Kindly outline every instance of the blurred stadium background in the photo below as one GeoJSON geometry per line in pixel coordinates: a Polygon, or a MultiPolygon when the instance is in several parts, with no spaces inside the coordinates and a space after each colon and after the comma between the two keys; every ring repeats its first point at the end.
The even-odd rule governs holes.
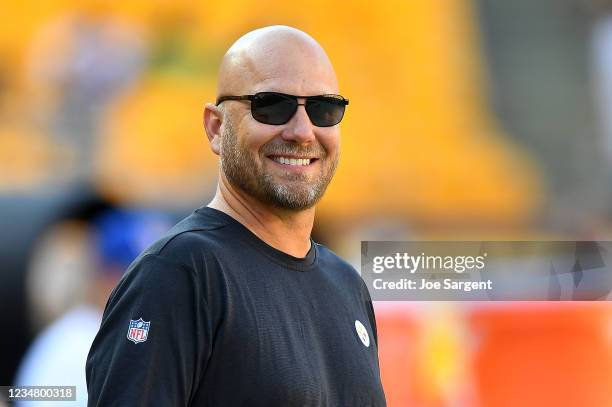
{"type": "MultiPolygon", "coordinates": [[[[75,1],[24,1],[3,3],[0,30],[0,322],[0,385],[23,383],[36,341],[66,315],[86,303],[99,305],[131,256],[179,217],[208,202],[216,187],[217,161],[209,149],[201,124],[203,104],[214,99],[217,63],[228,46],[243,33],[266,24],[288,24],[307,31],[322,44],[335,64],[343,94],[352,100],[342,125],[343,149],[340,168],[318,210],[315,237],[359,266],[360,240],[495,239],[609,239],[612,234],[612,2],[605,0],[398,0],[377,2],[313,0],[308,2],[226,0],[216,4],[183,0],[75,1]]],[[[377,302],[381,370],[389,406],[460,406],[612,406],[612,308],[606,303],[413,303],[377,302]]],[[[66,345],[85,328],[77,322],[54,339],[66,345]]],[[[63,377],[66,363],[46,365],[46,377],[63,377]]]]}

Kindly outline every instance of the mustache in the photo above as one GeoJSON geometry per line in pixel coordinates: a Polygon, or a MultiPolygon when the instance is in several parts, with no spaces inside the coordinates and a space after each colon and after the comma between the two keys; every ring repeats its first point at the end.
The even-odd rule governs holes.
{"type": "Polygon", "coordinates": [[[279,142],[274,140],[265,144],[261,149],[262,154],[267,156],[272,155],[294,155],[307,156],[317,158],[324,158],[327,156],[327,152],[321,144],[317,143],[307,147],[299,146],[294,143],[279,142]]]}

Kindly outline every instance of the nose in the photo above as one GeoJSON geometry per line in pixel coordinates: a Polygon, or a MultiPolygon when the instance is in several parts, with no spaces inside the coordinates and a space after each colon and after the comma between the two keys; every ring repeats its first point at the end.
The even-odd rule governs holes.
{"type": "Polygon", "coordinates": [[[282,134],[282,138],[287,141],[292,141],[301,144],[306,144],[315,140],[314,127],[308,116],[303,103],[298,105],[297,111],[291,119],[282,134]]]}

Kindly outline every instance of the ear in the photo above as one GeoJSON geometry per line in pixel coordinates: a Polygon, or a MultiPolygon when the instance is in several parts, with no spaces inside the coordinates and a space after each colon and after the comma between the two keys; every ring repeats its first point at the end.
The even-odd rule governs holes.
{"type": "Polygon", "coordinates": [[[207,103],[203,113],[203,123],[210,145],[211,150],[217,155],[220,155],[221,141],[221,127],[223,120],[223,112],[218,107],[211,103],[207,103]]]}

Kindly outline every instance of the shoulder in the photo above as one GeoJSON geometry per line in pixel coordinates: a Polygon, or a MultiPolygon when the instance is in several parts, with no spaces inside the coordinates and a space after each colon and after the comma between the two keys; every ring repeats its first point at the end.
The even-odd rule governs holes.
{"type": "Polygon", "coordinates": [[[179,222],[164,235],[144,251],[132,264],[130,268],[144,262],[159,262],[170,263],[190,269],[200,264],[202,257],[215,253],[222,247],[223,231],[230,224],[225,218],[209,211],[203,211],[199,209],[179,222]]]}
{"type": "Polygon", "coordinates": [[[323,270],[325,270],[333,274],[337,277],[347,281],[347,282],[361,286],[363,281],[358,271],[349,263],[327,247],[319,243],[315,243],[317,246],[317,253],[319,257],[318,261],[323,270]]]}
{"type": "Polygon", "coordinates": [[[134,292],[142,292],[154,295],[181,295],[179,291],[194,287],[203,287],[207,290],[211,290],[219,285],[220,258],[226,255],[229,227],[232,223],[228,216],[216,210],[208,208],[200,208],[179,222],[164,235],[145,250],[132,262],[111,296],[111,300],[118,296],[124,296],[134,292]]]}
{"type": "Polygon", "coordinates": [[[354,301],[364,304],[371,302],[371,297],[366,284],[359,273],[354,267],[331,250],[323,245],[317,244],[317,248],[319,259],[319,269],[326,275],[330,282],[337,287],[339,293],[343,293],[354,301]]]}

